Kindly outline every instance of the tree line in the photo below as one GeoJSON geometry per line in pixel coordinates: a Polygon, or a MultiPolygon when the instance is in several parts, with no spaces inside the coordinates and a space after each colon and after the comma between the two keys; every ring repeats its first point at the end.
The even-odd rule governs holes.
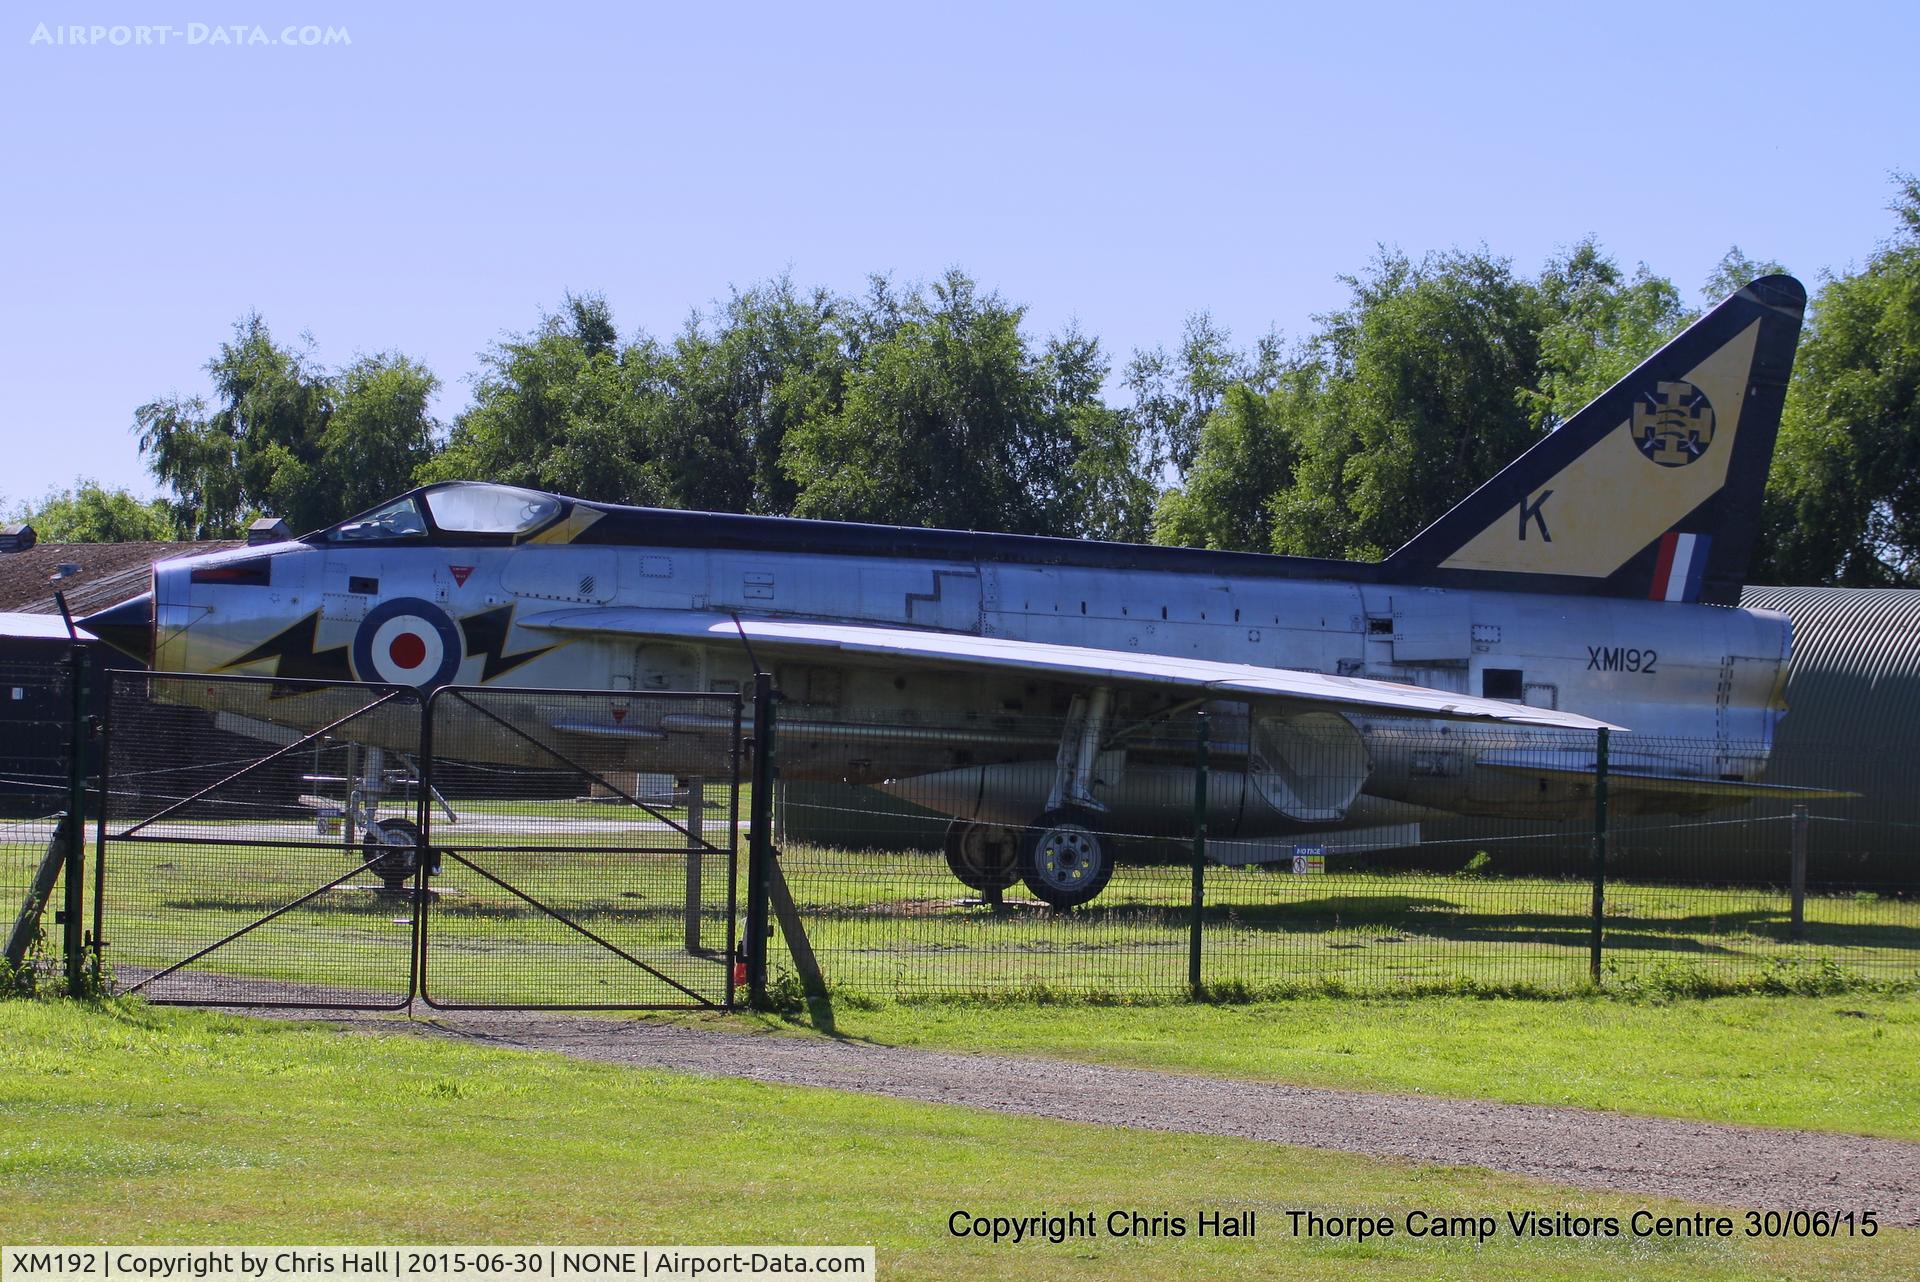
{"type": "MultiPolygon", "coordinates": [[[[1035,336],[1020,307],[958,270],[911,288],[877,276],[857,295],[803,287],[784,276],[736,291],[668,337],[622,333],[604,296],[570,295],[532,328],[488,348],[469,405],[445,425],[431,415],[438,377],[403,354],[388,351],[329,369],[248,314],[207,365],[212,396],[159,398],[134,410],[137,445],[168,497],[148,502],[85,482],[19,510],[47,540],[232,537],[262,511],[317,529],[421,482],[484,478],[612,502],[1365,559],[1385,556],[1698,316],[1675,282],[1642,266],[1630,272],[1588,239],[1528,274],[1484,249],[1412,256],[1388,250],[1344,281],[1348,299],[1292,344],[1271,333],[1244,347],[1204,312],[1188,318],[1176,345],[1135,352],[1117,371],[1097,338],[1074,327],[1035,336]]],[[[1920,181],[1897,177],[1893,231],[1860,268],[1820,279],[1800,347],[1767,496],[1756,581],[1869,586],[1920,584],[1920,181]]],[[[1777,267],[1733,249],[1702,289],[1708,303],[1777,267]]]]}

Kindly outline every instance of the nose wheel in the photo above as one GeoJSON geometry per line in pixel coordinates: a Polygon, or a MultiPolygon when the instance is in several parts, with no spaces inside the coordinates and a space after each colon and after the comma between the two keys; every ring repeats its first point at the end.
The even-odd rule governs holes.
{"type": "MultiPolygon", "coordinates": [[[[383,883],[382,894],[400,896],[412,893],[410,885],[423,854],[420,829],[414,822],[404,819],[386,819],[370,825],[362,844],[362,858],[383,883]]],[[[430,871],[438,871],[430,862],[430,871]]]]}
{"type": "Polygon", "coordinates": [[[1077,807],[1064,807],[1044,813],[1022,832],[1021,868],[1025,884],[1034,895],[1055,908],[1072,908],[1090,901],[1103,891],[1113,873],[1113,839],[1099,830],[1093,812],[1077,807]]]}

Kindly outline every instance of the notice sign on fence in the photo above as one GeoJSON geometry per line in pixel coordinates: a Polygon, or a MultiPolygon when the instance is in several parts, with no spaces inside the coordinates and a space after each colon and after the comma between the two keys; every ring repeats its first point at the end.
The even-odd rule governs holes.
{"type": "Polygon", "coordinates": [[[1294,874],[1325,874],[1325,845],[1295,845],[1292,860],[1292,870],[1294,874]]]}
{"type": "Polygon", "coordinates": [[[274,1282],[292,1278],[436,1282],[450,1278],[538,1279],[542,1282],[605,1282],[609,1278],[665,1278],[725,1282],[810,1275],[874,1278],[875,1252],[873,1247],[741,1246],[501,1247],[21,1247],[0,1247],[0,1282],[102,1282],[107,1279],[173,1282],[221,1278],[274,1282]]]}

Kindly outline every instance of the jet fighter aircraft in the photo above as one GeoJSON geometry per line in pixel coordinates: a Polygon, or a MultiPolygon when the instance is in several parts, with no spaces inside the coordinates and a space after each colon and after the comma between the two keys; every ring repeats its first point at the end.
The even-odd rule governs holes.
{"type": "MultiPolygon", "coordinates": [[[[296,541],[160,563],[151,597],[85,621],[90,630],[149,654],[155,670],[386,682],[428,689],[449,684],[646,691],[742,689],[766,662],[790,697],[780,752],[784,778],[862,782],[950,815],[948,862],[966,884],[993,891],[1019,880],[1056,907],[1087,902],[1113,870],[1115,832],[1177,832],[1193,808],[1149,746],[1154,724],[1205,704],[1239,718],[1208,798],[1215,834],[1255,839],[1363,826],[1397,804],[1471,815],[1566,817],[1587,806],[1598,725],[1716,744],[1707,760],[1630,749],[1611,762],[1614,803],[1630,812],[1696,812],[1760,795],[1791,642],[1784,616],[1737,608],[1806,297],[1797,280],[1770,275],[1727,299],[1385,561],[1369,563],[615,506],[491,483],[434,484],[296,541]],[[1484,722],[1469,751],[1428,752],[1441,724],[1484,722]],[[1009,733],[1016,719],[1064,711],[1054,740],[1009,733]]],[[[554,732],[625,743],[638,770],[705,740],[719,752],[728,726],[682,713],[588,723],[555,710],[554,732]]]]}

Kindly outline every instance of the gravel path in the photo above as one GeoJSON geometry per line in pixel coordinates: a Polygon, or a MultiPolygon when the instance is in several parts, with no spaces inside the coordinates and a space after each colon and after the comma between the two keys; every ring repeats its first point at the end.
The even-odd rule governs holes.
{"type": "Polygon", "coordinates": [[[501,1047],[547,1051],[614,1063],[834,1089],[1073,1121],[1242,1138],[1435,1164],[1479,1166],[1579,1187],[1664,1195],[1714,1205],[1771,1209],[1876,1210],[1885,1224],[1920,1225],[1920,1144],[1831,1133],[1765,1129],[1569,1109],[1244,1082],[1028,1058],[905,1049],[818,1038],[724,1032],[676,1025],[529,1013],[453,1013],[422,1020],[348,1018],[351,1027],[449,1037],[501,1047]]]}

